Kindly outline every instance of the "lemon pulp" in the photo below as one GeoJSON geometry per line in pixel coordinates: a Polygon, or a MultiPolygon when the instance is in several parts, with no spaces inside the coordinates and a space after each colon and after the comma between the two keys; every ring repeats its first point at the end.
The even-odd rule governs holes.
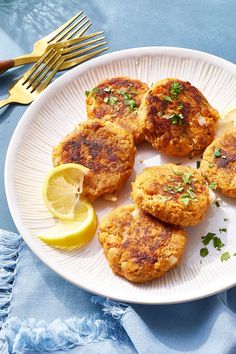
{"type": "Polygon", "coordinates": [[[70,220],[74,219],[75,215],[75,208],[79,201],[83,186],[84,176],[90,171],[85,167],[78,164],[70,163],[68,164],[63,164],[52,169],[47,176],[44,183],[43,188],[43,198],[46,205],[49,211],[56,217],[60,219],[66,220],[70,220]]]}

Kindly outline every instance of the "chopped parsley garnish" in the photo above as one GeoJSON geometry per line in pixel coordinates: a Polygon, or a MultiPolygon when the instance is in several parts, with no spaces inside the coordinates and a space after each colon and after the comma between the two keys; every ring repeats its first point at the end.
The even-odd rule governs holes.
{"type": "Polygon", "coordinates": [[[213,182],[215,181],[211,182],[208,186],[211,190],[216,190],[217,188],[217,182],[213,182]]]}
{"type": "Polygon", "coordinates": [[[216,157],[220,157],[221,155],[221,153],[220,148],[215,148],[214,153],[215,158],[216,157]]]}
{"type": "Polygon", "coordinates": [[[229,220],[228,218],[224,218],[224,220],[225,222],[229,220]]]}
{"type": "Polygon", "coordinates": [[[219,200],[218,202],[216,199],[215,204],[218,209],[220,206],[219,200]]]}
{"type": "Polygon", "coordinates": [[[173,178],[169,179],[173,182],[178,182],[175,186],[166,186],[163,190],[169,192],[172,194],[184,192],[180,195],[179,199],[186,205],[188,205],[189,201],[197,198],[193,188],[190,184],[194,181],[196,181],[195,179],[191,179],[192,175],[189,171],[183,174],[176,171],[172,168],[171,168],[173,173],[182,179],[183,182],[180,182],[173,178]]]}
{"type": "Polygon", "coordinates": [[[113,90],[111,86],[108,87],[104,88],[104,91],[108,93],[114,91],[114,88],[113,90]]]}
{"type": "Polygon", "coordinates": [[[172,172],[176,175],[178,176],[182,176],[182,173],[180,172],[175,171],[171,166],[171,168],[172,172]]]}
{"type": "Polygon", "coordinates": [[[229,252],[225,252],[221,255],[220,260],[221,258],[221,262],[226,261],[230,259],[230,253],[229,252]]]}
{"type": "Polygon", "coordinates": [[[219,228],[219,231],[220,233],[225,232],[226,233],[227,232],[227,228],[219,228]]]}
{"type": "Polygon", "coordinates": [[[188,172],[186,172],[182,177],[183,182],[186,184],[190,184],[192,181],[191,182],[192,173],[188,172]]]}
{"type": "Polygon", "coordinates": [[[178,192],[182,192],[184,189],[183,185],[180,183],[176,186],[171,186],[169,185],[164,188],[164,191],[170,192],[174,193],[173,194],[178,192]]]}
{"type": "Polygon", "coordinates": [[[200,253],[201,257],[206,257],[209,253],[208,249],[205,247],[200,249],[200,253]]]}
{"type": "Polygon", "coordinates": [[[213,168],[214,166],[214,164],[209,162],[208,161],[208,166],[209,168],[213,168]]]}
{"type": "Polygon", "coordinates": [[[109,96],[111,97],[105,97],[103,101],[104,102],[109,104],[112,105],[116,104],[118,100],[118,98],[114,96],[109,96]]]}
{"type": "Polygon", "coordinates": [[[176,98],[181,91],[183,90],[183,86],[177,82],[174,82],[171,86],[170,90],[170,94],[171,98],[176,98]]]}
{"type": "Polygon", "coordinates": [[[233,256],[236,256],[236,253],[234,253],[233,256]]]}
{"type": "MultiPolygon", "coordinates": [[[[180,101],[178,101],[177,109],[176,113],[175,110],[173,113],[173,111],[166,115],[166,118],[170,120],[173,125],[183,125],[183,121],[184,117],[182,113],[180,113],[183,107],[183,103],[180,101]]],[[[178,94],[183,90],[183,86],[177,82],[174,82],[171,86],[169,91],[169,95],[164,95],[162,96],[163,100],[167,101],[172,103],[175,99],[177,99],[178,94]]]]}
{"type": "Polygon", "coordinates": [[[201,236],[202,241],[205,246],[209,244],[212,239],[213,241],[213,238],[217,235],[214,233],[208,232],[207,235],[206,235],[202,237],[201,236]]]}
{"type": "Polygon", "coordinates": [[[170,96],[164,95],[163,94],[163,99],[170,102],[173,102],[173,100],[170,96]]]}
{"type": "Polygon", "coordinates": [[[174,125],[182,125],[183,123],[184,116],[180,113],[175,113],[171,115],[169,119],[170,119],[171,123],[174,125]]]}
{"type": "Polygon", "coordinates": [[[180,101],[178,101],[178,104],[177,109],[180,110],[183,108],[183,103],[180,101]]]}
{"type": "Polygon", "coordinates": [[[225,246],[222,241],[219,237],[214,237],[213,239],[213,243],[214,249],[215,247],[218,251],[222,250],[220,249],[225,246]]]}
{"type": "Polygon", "coordinates": [[[129,106],[130,109],[133,110],[136,108],[137,108],[137,104],[135,100],[131,97],[129,93],[128,93],[124,90],[120,90],[119,93],[124,96],[124,101],[125,105],[129,106]]]}
{"type": "Polygon", "coordinates": [[[127,106],[130,106],[128,107],[132,110],[136,108],[137,106],[136,101],[133,99],[125,99],[124,102],[127,106]]]}
{"type": "Polygon", "coordinates": [[[85,94],[87,97],[91,94],[95,94],[99,92],[99,88],[95,87],[94,88],[89,91],[90,90],[86,90],[85,93],[85,94]]]}
{"type": "Polygon", "coordinates": [[[197,160],[199,161],[196,161],[196,168],[199,169],[201,161],[197,160]]]}
{"type": "Polygon", "coordinates": [[[191,199],[195,199],[196,198],[196,194],[194,193],[192,188],[190,186],[190,188],[186,190],[188,194],[191,199]]]}
{"type": "Polygon", "coordinates": [[[180,196],[180,200],[187,206],[189,204],[190,198],[188,194],[189,193],[184,193],[180,196]]]}

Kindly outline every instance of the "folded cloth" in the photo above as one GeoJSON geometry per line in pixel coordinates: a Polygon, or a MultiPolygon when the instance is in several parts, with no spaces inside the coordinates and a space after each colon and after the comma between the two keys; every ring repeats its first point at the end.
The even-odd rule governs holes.
{"type": "Polygon", "coordinates": [[[226,353],[231,354],[236,353],[236,288],[232,289],[217,296],[213,296],[206,299],[183,304],[155,306],[122,304],[97,296],[93,296],[87,292],[72,285],[58,276],[43,264],[26,246],[19,235],[0,230],[0,324],[2,328],[0,334],[0,350],[2,354],[15,353],[46,353],[50,352],[59,353],[63,352],[85,354],[94,353],[99,354],[114,353],[139,353],[144,354],[155,353],[170,354],[177,353],[222,354],[226,353]]]}

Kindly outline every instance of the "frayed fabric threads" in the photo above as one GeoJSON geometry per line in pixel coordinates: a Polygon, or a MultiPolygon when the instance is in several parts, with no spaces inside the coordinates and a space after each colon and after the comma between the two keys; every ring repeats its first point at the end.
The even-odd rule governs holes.
{"type": "Polygon", "coordinates": [[[0,328],[2,327],[9,313],[10,303],[12,296],[12,289],[13,289],[16,272],[16,267],[18,260],[18,255],[21,247],[22,241],[21,237],[14,233],[8,232],[4,230],[0,230],[0,290],[1,288],[0,297],[0,328]]]}
{"type": "Polygon", "coordinates": [[[112,301],[108,299],[98,296],[92,296],[91,299],[92,302],[96,304],[99,304],[103,306],[102,311],[106,314],[110,315],[115,319],[121,320],[123,315],[124,315],[128,312],[131,311],[131,307],[126,304],[112,301]]]}
{"type": "Polygon", "coordinates": [[[41,321],[37,322],[33,319],[25,321],[21,321],[15,317],[8,320],[7,325],[3,331],[3,345],[1,354],[9,354],[18,353],[24,351],[48,351],[67,350],[74,347],[107,340],[112,340],[121,343],[125,343],[129,342],[129,338],[119,322],[112,319],[102,319],[97,316],[90,318],[84,317],[79,319],[77,318],[73,318],[63,321],[58,319],[48,325],[45,321],[41,321]]]}

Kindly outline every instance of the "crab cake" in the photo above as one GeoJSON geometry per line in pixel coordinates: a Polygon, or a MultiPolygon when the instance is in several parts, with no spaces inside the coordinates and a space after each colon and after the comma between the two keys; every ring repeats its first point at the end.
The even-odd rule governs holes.
{"type": "Polygon", "coordinates": [[[141,131],[141,128],[137,113],[142,101],[144,94],[148,91],[148,86],[144,83],[138,80],[132,79],[128,77],[116,77],[111,79],[102,81],[94,88],[90,91],[86,91],[87,99],[86,101],[87,107],[88,118],[93,119],[100,119],[118,124],[133,134],[135,143],[140,143],[144,140],[144,136],[141,131]]]}
{"type": "Polygon", "coordinates": [[[133,140],[133,136],[121,127],[110,122],[104,122],[97,120],[79,124],[73,132],[65,137],[58,146],[54,147],[53,152],[53,158],[54,166],[67,163],[78,163],[90,169],[89,173],[84,177],[83,196],[91,200],[94,200],[101,196],[115,200],[117,194],[131,174],[133,169],[135,154],[136,151],[133,140]]]}
{"type": "Polygon", "coordinates": [[[213,109],[201,92],[189,83],[176,79],[169,78],[156,83],[148,92],[144,99],[139,111],[139,116],[141,120],[144,134],[146,139],[158,150],[172,156],[193,156],[202,152],[213,140],[215,133],[215,126],[219,115],[217,111],[213,109]]]}
{"type": "Polygon", "coordinates": [[[210,184],[210,188],[219,190],[223,194],[232,197],[236,198],[236,130],[231,131],[227,131],[214,140],[211,144],[205,151],[201,162],[200,169],[201,173],[205,176],[210,184]]]}
{"type": "Polygon", "coordinates": [[[177,265],[184,251],[186,242],[186,232],[180,227],[164,223],[150,215],[141,211],[135,210],[135,205],[125,205],[114,210],[103,219],[100,225],[99,240],[104,250],[104,253],[110,266],[115,274],[122,276],[131,281],[140,283],[158,278],[177,265]]]}
{"type": "Polygon", "coordinates": [[[132,184],[132,197],[134,201],[140,209],[153,215],[163,221],[176,225],[187,226],[194,225],[202,221],[210,202],[210,196],[209,189],[202,175],[194,168],[187,166],[179,166],[172,164],[168,164],[164,165],[146,168],[137,176],[135,180],[132,184]]]}

